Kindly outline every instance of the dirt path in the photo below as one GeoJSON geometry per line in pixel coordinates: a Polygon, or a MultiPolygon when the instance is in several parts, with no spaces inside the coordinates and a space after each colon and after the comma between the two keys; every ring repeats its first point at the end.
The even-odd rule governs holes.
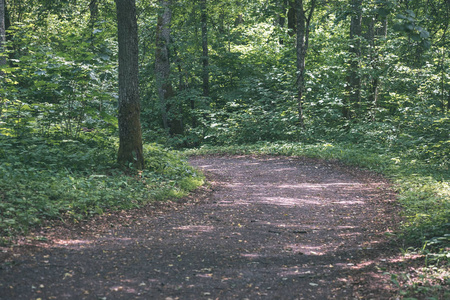
{"type": "Polygon", "coordinates": [[[213,190],[202,203],[156,207],[107,216],[74,228],[44,229],[40,234],[47,237],[48,241],[11,249],[5,249],[0,257],[0,299],[234,299],[390,299],[391,293],[382,269],[395,248],[385,242],[384,233],[395,227],[398,221],[395,197],[384,181],[373,174],[321,161],[300,158],[232,156],[234,157],[199,157],[191,159],[191,163],[206,171],[213,182],[213,190]]]}

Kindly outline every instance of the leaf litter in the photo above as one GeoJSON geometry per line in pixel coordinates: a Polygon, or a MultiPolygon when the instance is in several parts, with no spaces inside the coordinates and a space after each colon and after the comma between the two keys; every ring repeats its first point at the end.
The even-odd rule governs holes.
{"type": "Polygon", "coordinates": [[[391,299],[397,292],[386,271],[397,263],[399,246],[389,233],[395,232],[402,220],[394,191],[386,180],[376,174],[340,164],[315,159],[262,156],[201,156],[189,159],[191,164],[205,171],[210,183],[179,202],[153,203],[143,208],[120,212],[108,212],[91,220],[74,224],[53,222],[31,233],[12,247],[2,249],[0,256],[0,299],[250,299],[391,299]]]}

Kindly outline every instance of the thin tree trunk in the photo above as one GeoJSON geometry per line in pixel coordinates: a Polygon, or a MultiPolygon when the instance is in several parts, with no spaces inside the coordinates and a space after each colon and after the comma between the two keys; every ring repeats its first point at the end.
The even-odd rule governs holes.
{"type": "Polygon", "coordinates": [[[97,21],[99,12],[98,1],[100,0],[91,0],[91,1],[89,4],[90,18],[89,22],[91,33],[91,41],[92,45],[94,43],[93,39],[94,33],[95,24],[97,21]]]}
{"type": "Polygon", "coordinates": [[[297,33],[297,9],[299,9],[303,10],[303,4],[302,0],[300,4],[299,4],[297,0],[289,0],[287,17],[288,19],[288,33],[291,37],[292,36],[297,33]],[[299,8],[298,4],[301,5],[301,8],[299,8]]]}
{"type": "Polygon", "coordinates": [[[309,42],[310,23],[314,12],[316,1],[314,0],[311,1],[311,8],[307,17],[304,9],[303,0],[295,0],[295,6],[296,32],[297,38],[296,43],[297,61],[296,59],[297,75],[297,104],[299,124],[304,128],[303,101],[304,81],[305,63],[309,42]]]}
{"type": "Polygon", "coordinates": [[[91,0],[90,5],[89,3],[90,17],[90,21],[92,28],[94,25],[94,24],[97,20],[98,15],[99,11],[98,4],[98,0],[91,0]]]}
{"type": "Polygon", "coordinates": [[[288,4],[288,0],[280,0],[282,1],[277,1],[276,5],[278,10],[276,14],[275,25],[280,26],[278,27],[283,28],[285,27],[286,19],[286,11],[288,4]]]}
{"type": "Polygon", "coordinates": [[[377,44],[380,37],[387,38],[387,17],[385,16],[375,15],[377,16],[370,16],[370,19],[366,19],[367,27],[368,28],[365,37],[369,45],[369,54],[370,64],[372,68],[372,74],[370,84],[370,89],[368,95],[368,107],[372,110],[371,117],[372,121],[375,121],[376,115],[375,111],[378,106],[379,99],[379,94],[381,86],[381,82],[379,74],[380,65],[379,60],[379,53],[377,49],[377,44]]]}
{"type": "MultiPolygon", "coordinates": [[[[6,39],[6,26],[5,28],[6,21],[5,23],[6,15],[6,0],[0,0],[0,67],[6,65],[7,61],[6,60],[7,55],[6,54],[6,45],[5,47],[6,39]]],[[[0,69],[0,74],[1,76],[2,72],[0,69]]]]}
{"type": "Polygon", "coordinates": [[[349,51],[351,55],[348,73],[348,101],[346,106],[344,106],[344,116],[348,119],[352,119],[356,114],[352,112],[358,110],[361,100],[361,80],[359,72],[359,60],[361,53],[360,37],[362,32],[362,10],[361,6],[362,0],[351,0],[352,12],[350,31],[350,46],[349,51]]]}
{"type": "MultiPolygon", "coordinates": [[[[447,108],[445,105],[445,86],[446,88],[445,80],[446,76],[445,67],[445,60],[447,53],[446,55],[445,47],[442,47],[441,63],[441,89],[442,105],[443,111],[447,111],[450,106],[450,103],[447,103],[447,108]]],[[[446,44],[447,34],[448,24],[447,24],[443,32],[442,43],[444,45],[446,44]]],[[[449,92],[449,97],[450,95],[450,90],[449,92]]]]}
{"type": "MultiPolygon", "coordinates": [[[[277,1],[276,4],[277,10],[274,25],[280,27],[278,28],[283,28],[285,27],[286,19],[286,12],[288,5],[288,0],[280,0],[282,1],[277,1]]],[[[279,40],[279,44],[283,46],[284,42],[283,38],[280,37],[279,40]]]]}
{"type": "MultiPolygon", "coordinates": [[[[0,78],[4,75],[4,73],[1,69],[1,68],[7,64],[5,47],[6,39],[5,16],[6,18],[6,0],[0,0],[0,78]]],[[[0,117],[2,114],[3,104],[5,100],[4,99],[1,94],[0,97],[0,117]]]]}
{"type": "Polygon", "coordinates": [[[160,0],[160,11],[158,18],[156,33],[155,71],[156,80],[156,84],[164,128],[168,131],[170,135],[179,134],[183,134],[183,124],[181,114],[176,108],[177,105],[169,105],[168,100],[174,96],[174,92],[172,84],[170,80],[170,57],[169,53],[170,41],[170,25],[172,16],[172,12],[170,6],[172,1],[168,0],[160,0]],[[169,112],[175,112],[171,115],[169,112]]]}
{"type": "Polygon", "coordinates": [[[202,43],[202,82],[203,96],[208,97],[210,92],[209,87],[209,61],[208,42],[208,38],[207,15],[207,11],[206,0],[201,0],[200,4],[201,12],[201,21],[202,43]]]}
{"type": "Polygon", "coordinates": [[[119,140],[118,163],[123,166],[127,167],[131,164],[138,169],[144,169],[144,163],[140,117],[139,81],[138,74],[138,32],[136,14],[135,0],[115,0],[117,11],[119,56],[119,97],[118,110],[119,140]]]}
{"type": "Polygon", "coordinates": [[[369,45],[368,50],[368,54],[370,62],[372,69],[369,88],[367,105],[372,111],[371,121],[375,121],[375,110],[377,106],[378,97],[379,77],[377,73],[378,61],[378,54],[376,51],[376,41],[375,39],[377,30],[375,29],[377,18],[373,16],[368,17],[363,19],[363,22],[367,28],[365,35],[365,37],[369,45]]]}
{"type": "Polygon", "coordinates": [[[94,32],[96,23],[98,19],[99,10],[98,3],[99,0],[91,0],[89,4],[90,17],[89,21],[90,37],[90,45],[92,49],[92,51],[95,51],[95,34],[94,32]]]}
{"type": "MultiPolygon", "coordinates": [[[[9,27],[11,26],[11,22],[10,17],[8,6],[6,0],[3,0],[3,9],[4,25],[5,31],[8,31],[9,27]]],[[[8,33],[5,33],[6,39],[7,40],[9,40],[8,35],[8,33]]]]}
{"type": "Polygon", "coordinates": [[[297,91],[298,119],[300,125],[304,128],[303,105],[303,98],[304,80],[305,58],[306,51],[305,46],[305,19],[303,5],[303,0],[295,0],[296,12],[295,16],[296,20],[296,30],[297,38],[296,42],[297,60],[297,91]]]}
{"type": "MultiPolygon", "coordinates": [[[[447,105],[446,112],[448,113],[450,110],[450,91],[449,84],[447,81],[447,105]]],[[[447,10],[446,16],[447,14],[447,20],[449,19],[450,15],[450,0],[448,0],[445,2],[447,10]]],[[[449,28],[449,24],[448,21],[447,21],[444,32],[444,39],[443,37],[444,42],[446,41],[447,37],[447,33],[449,28]]],[[[441,76],[444,77],[444,74],[441,76]]],[[[441,92],[444,93],[444,91],[441,92]]]]}
{"type": "Polygon", "coordinates": [[[172,93],[172,87],[169,82],[170,68],[168,45],[170,42],[170,30],[169,25],[171,21],[171,11],[169,7],[170,3],[166,0],[160,0],[161,8],[161,12],[158,16],[156,35],[155,69],[156,84],[164,128],[169,131],[167,99],[172,93]]]}
{"type": "Polygon", "coordinates": [[[448,93],[447,98],[448,96],[447,101],[447,114],[450,110],[450,90],[446,93],[448,93]]]}

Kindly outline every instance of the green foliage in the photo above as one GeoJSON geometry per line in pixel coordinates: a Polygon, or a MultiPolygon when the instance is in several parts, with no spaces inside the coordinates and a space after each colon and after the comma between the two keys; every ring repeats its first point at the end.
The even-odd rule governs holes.
{"type": "Polygon", "coordinates": [[[60,18],[58,13],[51,13],[47,16],[45,26],[36,26],[35,21],[31,16],[9,27],[9,38],[7,46],[10,50],[10,62],[12,66],[5,75],[6,81],[0,83],[0,90],[4,93],[2,118],[7,120],[0,130],[3,134],[26,135],[34,132],[48,136],[56,133],[72,138],[78,137],[83,128],[115,130],[117,122],[114,118],[116,101],[115,91],[116,85],[112,79],[116,78],[115,43],[111,34],[111,24],[106,22],[93,29],[88,26],[88,18],[81,16],[77,18],[60,18]]]}
{"type": "Polygon", "coordinates": [[[116,144],[106,140],[94,141],[85,136],[86,140],[53,140],[34,137],[18,139],[14,138],[1,137],[0,146],[0,235],[7,236],[26,232],[29,228],[41,224],[44,220],[61,219],[77,221],[110,210],[118,210],[136,208],[149,202],[184,196],[189,191],[203,184],[203,177],[184,162],[178,154],[166,150],[155,144],[147,144],[144,148],[147,169],[141,172],[132,171],[124,172],[115,164],[116,144]]]}

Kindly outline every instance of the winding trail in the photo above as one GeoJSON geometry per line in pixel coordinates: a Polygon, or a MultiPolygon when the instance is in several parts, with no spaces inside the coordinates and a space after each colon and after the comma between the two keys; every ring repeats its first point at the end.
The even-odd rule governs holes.
{"type": "Polygon", "coordinates": [[[205,170],[212,183],[212,190],[205,201],[174,206],[164,209],[152,207],[129,213],[122,213],[123,225],[98,222],[107,225],[98,227],[85,225],[84,230],[67,231],[65,236],[49,236],[49,241],[26,247],[27,251],[4,250],[4,260],[0,255],[0,299],[247,299],[389,299],[392,295],[382,270],[393,251],[384,234],[396,227],[399,220],[394,194],[385,181],[371,173],[333,163],[303,158],[234,156],[224,157],[207,156],[190,158],[191,164],[205,170]]]}

